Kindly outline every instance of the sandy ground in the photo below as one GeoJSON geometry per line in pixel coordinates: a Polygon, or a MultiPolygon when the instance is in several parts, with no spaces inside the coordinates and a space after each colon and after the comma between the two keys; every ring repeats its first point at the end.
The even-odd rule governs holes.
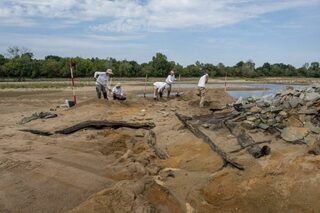
{"type": "MultiPolygon", "coordinates": [[[[124,102],[96,100],[94,88],[85,87],[77,90],[79,105],[70,109],[59,107],[66,99],[71,99],[71,91],[61,90],[0,90],[0,212],[175,212],[319,212],[320,157],[307,154],[308,147],[304,145],[291,145],[270,135],[259,132],[250,134],[257,140],[271,139],[271,155],[256,160],[244,150],[230,156],[246,168],[243,172],[230,167],[222,168],[223,163],[221,159],[209,146],[186,129],[175,116],[175,112],[190,116],[210,113],[208,108],[201,109],[197,108],[197,102],[183,97],[156,102],[152,100],[132,96],[124,102]],[[168,159],[160,159],[148,142],[150,131],[141,129],[137,130],[127,128],[94,130],[89,128],[69,135],[40,136],[18,130],[28,128],[52,132],[86,120],[98,120],[140,122],[154,122],[156,126],[153,130],[156,135],[156,143],[159,149],[167,155],[168,159]],[[53,108],[59,117],[43,120],[35,120],[23,125],[17,123],[25,116],[30,116],[33,112],[48,111],[53,108]]],[[[225,129],[214,131],[203,129],[220,147],[228,153],[233,150],[239,148],[235,138],[225,129]]],[[[221,91],[211,91],[211,96],[214,100],[213,105],[220,106],[232,102],[232,98],[221,91]]],[[[126,90],[130,93],[137,93],[136,89],[126,90]]]]}

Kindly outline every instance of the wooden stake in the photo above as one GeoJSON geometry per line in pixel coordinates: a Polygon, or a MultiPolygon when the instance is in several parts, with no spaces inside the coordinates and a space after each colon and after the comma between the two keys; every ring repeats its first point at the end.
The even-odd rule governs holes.
{"type": "Polygon", "coordinates": [[[148,74],[146,74],[145,81],[144,94],[144,98],[146,98],[146,88],[147,84],[148,74]]]}
{"type": "Polygon", "coordinates": [[[70,65],[69,63],[70,67],[71,80],[72,86],[73,98],[75,105],[76,103],[76,96],[74,86],[75,86],[74,82],[73,69],[74,63],[73,65],[71,58],[70,61],[70,65]]]}

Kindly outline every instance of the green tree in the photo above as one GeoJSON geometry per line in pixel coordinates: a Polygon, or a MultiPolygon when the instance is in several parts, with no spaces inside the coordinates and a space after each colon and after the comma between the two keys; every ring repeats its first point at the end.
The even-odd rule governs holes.
{"type": "Polygon", "coordinates": [[[156,55],[152,58],[151,65],[153,69],[152,75],[156,77],[162,77],[166,76],[169,72],[174,67],[172,63],[168,62],[167,58],[164,54],[160,53],[156,53],[156,55]]]}

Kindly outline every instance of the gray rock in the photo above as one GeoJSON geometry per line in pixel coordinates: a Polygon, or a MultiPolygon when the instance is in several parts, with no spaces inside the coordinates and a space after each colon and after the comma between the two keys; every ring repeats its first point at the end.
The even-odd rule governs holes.
{"type": "Polygon", "coordinates": [[[275,124],[276,124],[276,120],[274,119],[268,119],[267,122],[267,124],[271,126],[275,124]]]}
{"type": "Polygon", "coordinates": [[[246,118],[248,119],[246,120],[253,122],[257,120],[258,119],[254,116],[250,116],[246,118]]]}
{"type": "Polygon", "coordinates": [[[298,141],[304,139],[304,137],[308,134],[308,130],[307,128],[299,127],[287,127],[282,130],[281,135],[282,139],[286,140],[284,141],[293,142],[298,141]]]}
{"type": "Polygon", "coordinates": [[[318,111],[315,109],[302,109],[297,113],[302,114],[310,115],[314,115],[318,114],[318,111]]]}
{"type": "Polygon", "coordinates": [[[247,129],[251,129],[255,128],[255,126],[254,122],[249,121],[245,120],[247,121],[243,121],[241,124],[241,126],[247,129]]]}
{"type": "Polygon", "coordinates": [[[299,97],[302,101],[305,97],[305,94],[303,93],[301,93],[299,97]]]}
{"type": "Polygon", "coordinates": [[[295,108],[300,104],[301,100],[301,99],[295,97],[293,98],[289,101],[290,106],[293,108],[295,108]]]}
{"type": "Polygon", "coordinates": [[[205,123],[201,125],[203,126],[201,127],[208,128],[211,126],[209,124],[205,123]]]}
{"type": "Polygon", "coordinates": [[[289,115],[288,114],[286,111],[282,111],[278,113],[280,114],[279,115],[285,118],[289,115]]]}
{"type": "Polygon", "coordinates": [[[279,112],[283,110],[283,106],[280,106],[276,107],[271,107],[271,112],[279,112]]]}
{"type": "Polygon", "coordinates": [[[283,104],[283,108],[286,109],[290,109],[291,107],[290,103],[288,102],[290,101],[285,101],[283,104]]]}
{"type": "Polygon", "coordinates": [[[314,102],[308,102],[304,105],[307,107],[312,107],[310,106],[314,105],[314,102]]]}
{"type": "Polygon", "coordinates": [[[306,122],[304,126],[304,127],[309,129],[311,131],[317,134],[320,134],[320,127],[318,127],[314,125],[310,122],[306,122]]]}
{"type": "Polygon", "coordinates": [[[313,93],[306,93],[306,96],[304,100],[307,101],[311,101],[312,102],[317,100],[320,99],[320,94],[315,92],[311,92],[313,93]]]}
{"type": "Polygon", "coordinates": [[[270,126],[264,123],[261,123],[257,126],[260,128],[264,130],[267,130],[270,126]]]}
{"type": "Polygon", "coordinates": [[[253,107],[254,106],[255,106],[253,103],[251,104],[245,104],[241,107],[244,109],[249,109],[253,107]]]}
{"type": "Polygon", "coordinates": [[[319,143],[315,143],[308,152],[310,154],[316,155],[320,155],[320,143],[318,142],[319,143]]]}

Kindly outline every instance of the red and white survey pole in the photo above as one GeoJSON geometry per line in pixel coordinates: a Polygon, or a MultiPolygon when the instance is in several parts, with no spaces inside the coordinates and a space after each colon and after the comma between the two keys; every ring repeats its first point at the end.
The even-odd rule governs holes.
{"type": "Polygon", "coordinates": [[[75,105],[76,103],[76,95],[74,87],[75,87],[74,81],[73,70],[74,66],[75,68],[75,64],[70,58],[70,67],[71,81],[72,85],[73,99],[75,105]]]}

